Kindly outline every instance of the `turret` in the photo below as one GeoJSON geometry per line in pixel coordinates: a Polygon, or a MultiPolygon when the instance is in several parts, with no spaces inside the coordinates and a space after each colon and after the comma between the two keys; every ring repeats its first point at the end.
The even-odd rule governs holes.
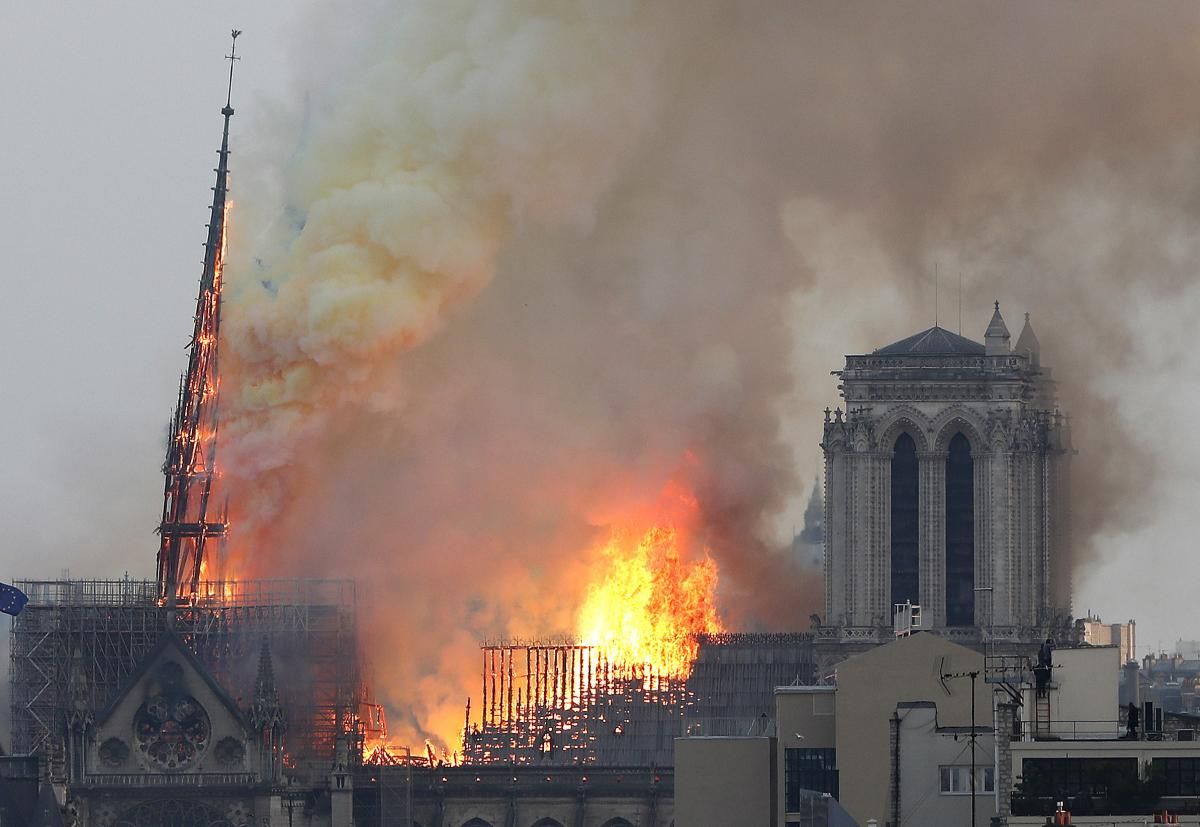
{"type": "Polygon", "coordinates": [[[1006,355],[1010,353],[1010,335],[999,309],[999,302],[996,301],[993,315],[985,333],[985,343],[986,355],[990,356],[999,355],[1006,355]]]}
{"type": "Polygon", "coordinates": [[[260,744],[261,754],[261,770],[264,782],[278,783],[282,776],[282,738],[286,725],[273,674],[273,668],[268,639],[263,636],[254,694],[249,714],[249,718],[260,744]]]}
{"type": "Polygon", "coordinates": [[[1040,344],[1032,328],[1030,321],[1030,315],[1027,311],[1025,315],[1025,323],[1014,348],[1015,353],[1028,357],[1031,365],[1038,366],[1040,359],[1040,344]]]}

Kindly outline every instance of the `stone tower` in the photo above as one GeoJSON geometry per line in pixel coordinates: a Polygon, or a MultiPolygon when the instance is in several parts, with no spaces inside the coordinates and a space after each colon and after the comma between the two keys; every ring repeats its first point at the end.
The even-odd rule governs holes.
{"type": "Polygon", "coordinates": [[[825,459],[825,616],[820,636],[846,642],[890,639],[894,605],[909,602],[922,607],[922,627],[965,642],[979,641],[987,629],[999,640],[1033,641],[1064,624],[1070,609],[1069,542],[1065,512],[1070,448],[1066,421],[1055,405],[1054,385],[1040,359],[1040,347],[1027,318],[1015,349],[997,303],[982,344],[936,326],[866,355],[850,355],[838,376],[847,411],[825,411],[823,447],[825,459]]]}

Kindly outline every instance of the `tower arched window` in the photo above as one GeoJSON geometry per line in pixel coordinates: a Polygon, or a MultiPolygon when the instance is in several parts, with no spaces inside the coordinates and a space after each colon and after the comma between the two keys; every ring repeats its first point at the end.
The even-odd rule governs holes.
{"type": "Polygon", "coordinates": [[[895,442],[892,463],[891,482],[891,599],[893,604],[908,602],[919,605],[919,469],[915,443],[911,435],[902,432],[895,442]]]}
{"type": "Polygon", "coordinates": [[[974,626],[974,475],[970,444],[967,438],[960,432],[951,439],[946,462],[945,544],[946,556],[946,625],[951,626],[974,626]]]}

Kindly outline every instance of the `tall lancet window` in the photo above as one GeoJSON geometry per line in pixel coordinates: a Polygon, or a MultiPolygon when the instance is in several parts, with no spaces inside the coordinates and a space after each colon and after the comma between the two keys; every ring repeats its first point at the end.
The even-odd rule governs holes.
{"type": "Polygon", "coordinates": [[[892,462],[891,491],[891,596],[893,604],[909,601],[915,604],[919,603],[919,473],[915,442],[909,434],[903,432],[896,440],[892,462]]]}
{"type": "Polygon", "coordinates": [[[950,442],[946,466],[946,625],[951,626],[974,626],[974,495],[973,462],[969,440],[961,433],[957,433],[950,442]]]}

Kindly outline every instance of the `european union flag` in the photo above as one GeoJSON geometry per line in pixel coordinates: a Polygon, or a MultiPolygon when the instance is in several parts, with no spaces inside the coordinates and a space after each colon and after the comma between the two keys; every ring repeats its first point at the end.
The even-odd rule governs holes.
{"type": "Polygon", "coordinates": [[[21,611],[28,601],[28,597],[19,589],[11,585],[0,583],[0,612],[15,616],[21,611]]]}

